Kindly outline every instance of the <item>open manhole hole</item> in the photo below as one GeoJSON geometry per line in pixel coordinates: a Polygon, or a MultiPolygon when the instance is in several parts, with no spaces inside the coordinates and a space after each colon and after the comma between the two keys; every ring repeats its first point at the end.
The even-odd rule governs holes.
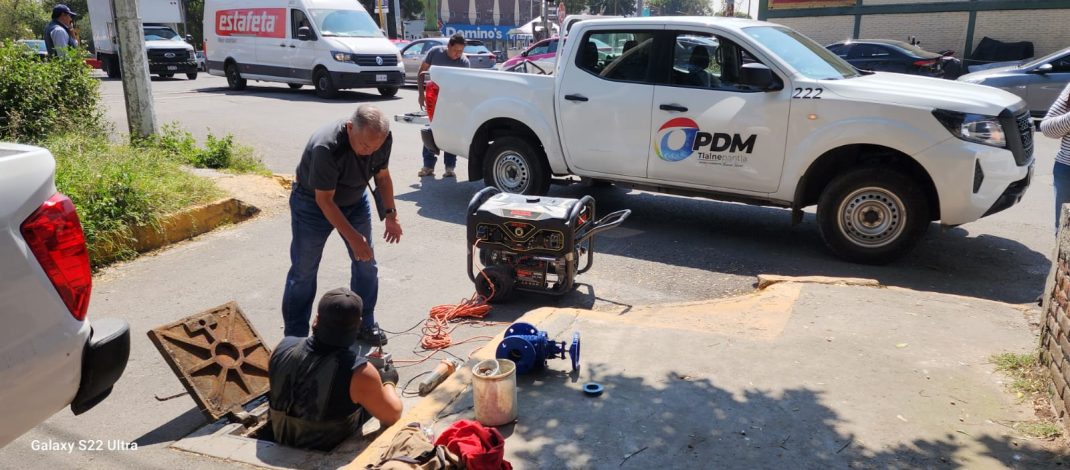
{"type": "Polygon", "coordinates": [[[268,412],[267,394],[270,388],[268,370],[271,352],[235,302],[230,302],[150,330],[147,334],[207,419],[208,424],[175,443],[171,447],[193,453],[269,468],[306,468],[328,466],[343,466],[354,459],[371,441],[364,438],[378,427],[378,421],[366,424],[363,434],[359,432],[327,452],[286,447],[276,443],[268,412]]]}

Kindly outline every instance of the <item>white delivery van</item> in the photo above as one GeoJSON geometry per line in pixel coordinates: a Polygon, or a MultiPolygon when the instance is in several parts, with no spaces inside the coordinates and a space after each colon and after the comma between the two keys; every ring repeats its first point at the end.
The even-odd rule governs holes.
{"type": "MultiPolygon", "coordinates": [[[[189,80],[196,79],[198,70],[194,48],[178,34],[177,24],[184,23],[182,10],[178,0],[139,0],[139,13],[143,22],[143,31],[150,74],[168,78],[180,73],[185,74],[189,80]]],[[[113,79],[121,76],[117,36],[117,32],[114,22],[111,0],[88,0],[88,6],[97,58],[101,61],[103,70],[113,79]]]]}
{"type": "Polygon", "coordinates": [[[399,49],[385,38],[377,25],[360,3],[354,0],[268,0],[257,2],[254,8],[245,0],[206,0],[204,10],[204,29],[208,70],[211,75],[226,76],[230,89],[243,90],[248,80],[283,82],[295,89],[311,83],[322,98],[333,98],[340,89],[361,88],[376,88],[384,96],[394,96],[404,81],[404,71],[399,49]]]}

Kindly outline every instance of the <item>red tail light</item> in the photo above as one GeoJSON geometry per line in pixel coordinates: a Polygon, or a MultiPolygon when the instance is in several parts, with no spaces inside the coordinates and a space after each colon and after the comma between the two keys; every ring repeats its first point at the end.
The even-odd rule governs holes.
{"type": "Polygon", "coordinates": [[[74,206],[70,199],[60,193],[56,193],[23,222],[20,228],[22,235],[30,249],[73,316],[80,321],[85,319],[90,296],[92,277],[85,237],[74,206]]]}
{"type": "Polygon", "coordinates": [[[429,120],[433,120],[434,111],[440,88],[437,84],[430,80],[425,87],[425,106],[429,120]]]}
{"type": "Polygon", "coordinates": [[[926,60],[920,60],[913,62],[913,65],[919,67],[927,67],[932,66],[938,61],[935,59],[928,59],[926,60]]]}

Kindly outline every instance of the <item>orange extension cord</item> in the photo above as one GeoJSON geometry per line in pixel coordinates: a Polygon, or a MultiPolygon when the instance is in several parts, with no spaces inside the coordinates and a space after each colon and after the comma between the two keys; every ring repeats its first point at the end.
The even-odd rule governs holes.
{"type": "MultiPolygon", "coordinates": [[[[423,349],[435,351],[417,360],[397,360],[393,362],[409,365],[415,365],[426,361],[432,357],[438,352],[453,346],[464,344],[476,340],[489,340],[494,336],[476,336],[454,343],[450,335],[456,328],[462,325],[472,325],[485,326],[498,324],[499,322],[481,321],[493,307],[488,302],[494,295],[494,284],[481,269],[478,274],[485,278],[491,290],[490,297],[484,297],[476,293],[457,304],[444,304],[433,307],[429,313],[429,318],[425,321],[421,331],[423,335],[420,344],[423,349]]],[[[473,254],[478,246],[478,240],[473,248],[473,254]]]]}

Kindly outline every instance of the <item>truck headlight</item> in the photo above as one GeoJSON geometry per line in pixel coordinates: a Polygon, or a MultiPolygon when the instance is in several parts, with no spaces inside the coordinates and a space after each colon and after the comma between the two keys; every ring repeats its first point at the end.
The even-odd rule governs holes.
{"type": "Polygon", "coordinates": [[[953,135],[963,140],[1006,149],[1007,144],[1006,135],[998,117],[944,110],[934,110],[933,114],[953,135]]]}
{"type": "Polygon", "coordinates": [[[353,62],[353,58],[351,53],[349,53],[338,51],[331,51],[331,54],[334,60],[341,62],[353,62]]]}

